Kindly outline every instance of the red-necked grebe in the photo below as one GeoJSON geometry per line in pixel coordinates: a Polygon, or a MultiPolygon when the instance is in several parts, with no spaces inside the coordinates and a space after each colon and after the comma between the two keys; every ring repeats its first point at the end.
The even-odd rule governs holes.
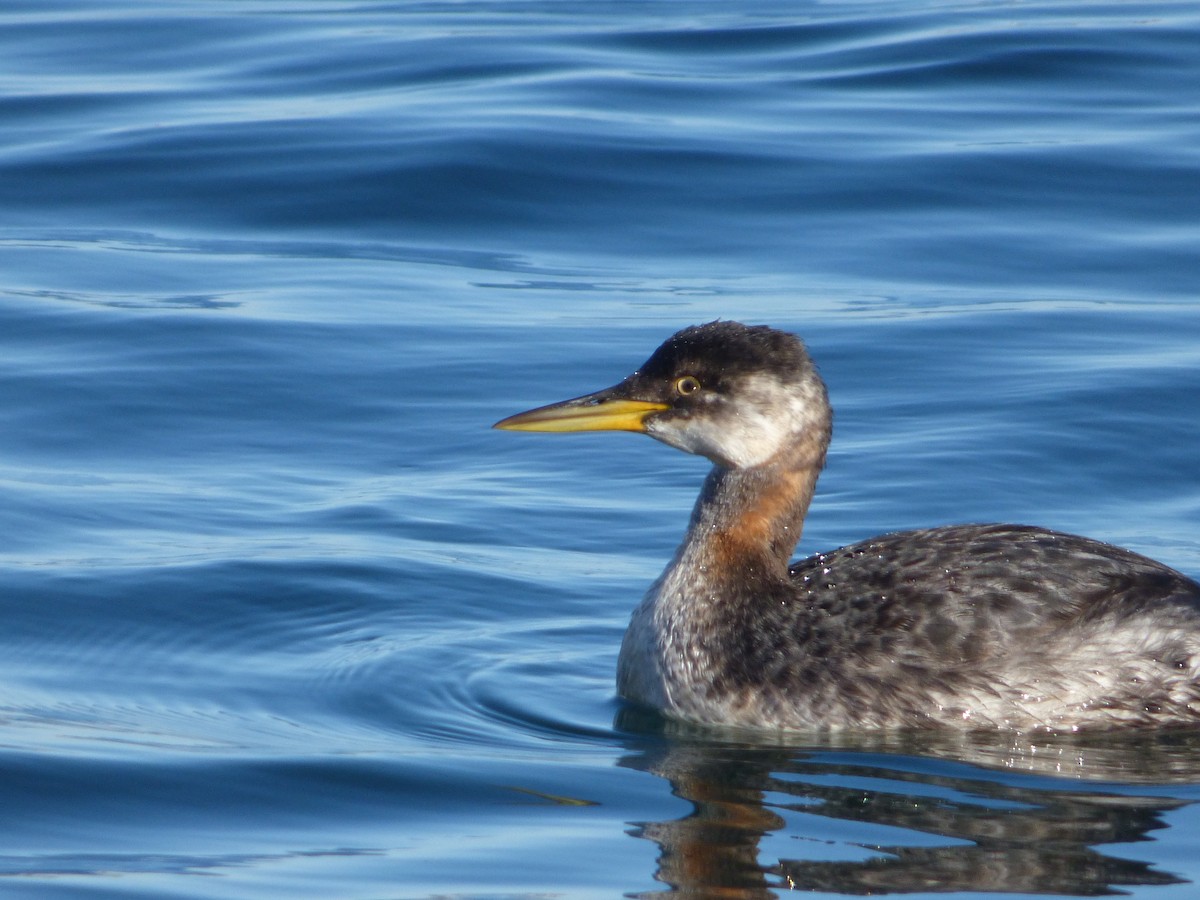
{"type": "Polygon", "coordinates": [[[682,720],[710,724],[789,729],[866,728],[944,725],[1028,730],[1200,723],[1200,583],[1134,552],[1081,537],[1018,525],[965,525],[889,534],[789,564],[830,442],[832,416],[824,384],[798,337],[765,327],[716,322],[682,330],[667,340],[640,369],[612,388],[503,419],[496,428],[529,431],[636,431],[713,461],[681,547],[634,613],[621,648],[617,681],[622,697],[682,720]]]}

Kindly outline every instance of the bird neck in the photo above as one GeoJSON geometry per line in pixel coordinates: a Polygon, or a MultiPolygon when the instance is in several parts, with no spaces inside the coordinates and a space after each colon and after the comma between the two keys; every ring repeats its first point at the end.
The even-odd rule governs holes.
{"type": "Polygon", "coordinates": [[[740,469],[715,467],[710,473],[695,507],[683,550],[686,554],[697,553],[702,565],[709,565],[714,572],[739,573],[738,578],[750,571],[759,571],[785,577],[790,559],[801,536],[804,521],[820,471],[820,462],[797,463],[793,460],[777,460],[758,466],[740,469]]]}

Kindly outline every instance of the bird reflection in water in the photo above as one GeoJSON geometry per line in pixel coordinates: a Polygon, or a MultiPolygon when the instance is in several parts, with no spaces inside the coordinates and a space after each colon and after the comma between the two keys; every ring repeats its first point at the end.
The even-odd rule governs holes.
{"type": "Polygon", "coordinates": [[[1091,896],[1124,892],[1123,887],[1181,884],[1183,879],[1143,862],[1108,855],[1096,847],[1152,840],[1150,832],[1168,827],[1161,816],[1186,802],[1128,788],[1132,776],[1150,784],[1195,780],[1200,774],[1200,739],[1185,735],[1176,742],[1132,737],[1117,747],[1087,744],[1077,737],[1035,746],[1016,738],[1000,752],[963,734],[940,746],[900,746],[894,738],[879,738],[873,745],[781,747],[673,739],[659,744],[646,744],[622,760],[622,765],[666,777],[676,795],[692,803],[694,812],[678,820],[638,824],[635,834],[660,845],[658,877],[679,897],[769,898],[789,889],[859,895],[890,893],[973,891],[1091,896]],[[812,842],[798,847],[795,858],[769,858],[790,829],[792,839],[812,842]],[[868,832],[880,829],[880,843],[830,838],[837,831],[868,832]],[[894,828],[915,835],[905,844],[886,843],[894,828]],[[1084,778],[1107,781],[1090,791],[1084,778]],[[815,817],[841,821],[823,825],[815,817]]]}

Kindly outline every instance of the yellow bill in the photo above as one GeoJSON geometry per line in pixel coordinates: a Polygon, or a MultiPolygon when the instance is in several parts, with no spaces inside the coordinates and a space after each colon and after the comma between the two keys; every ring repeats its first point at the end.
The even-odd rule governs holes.
{"type": "Polygon", "coordinates": [[[652,413],[668,409],[668,404],[655,402],[616,398],[604,398],[600,395],[593,394],[520,413],[497,422],[493,427],[501,430],[547,432],[619,431],[645,432],[645,419],[652,413]]]}

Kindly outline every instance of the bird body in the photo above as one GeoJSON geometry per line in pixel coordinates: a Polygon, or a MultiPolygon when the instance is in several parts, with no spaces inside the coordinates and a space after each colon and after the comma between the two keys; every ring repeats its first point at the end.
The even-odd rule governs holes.
{"type": "Polygon", "coordinates": [[[1200,584],[1150,558],[1085,538],[1017,525],[966,525],[890,534],[790,563],[830,442],[832,417],[824,385],[798,337],[771,329],[718,321],[677,332],[635,373],[611,389],[510,417],[497,425],[512,430],[636,430],[713,461],[679,551],[633,614],[618,661],[617,688],[623,698],[690,722],[776,729],[879,728],[940,726],[1070,730],[1092,727],[1200,722],[1200,584]]]}

